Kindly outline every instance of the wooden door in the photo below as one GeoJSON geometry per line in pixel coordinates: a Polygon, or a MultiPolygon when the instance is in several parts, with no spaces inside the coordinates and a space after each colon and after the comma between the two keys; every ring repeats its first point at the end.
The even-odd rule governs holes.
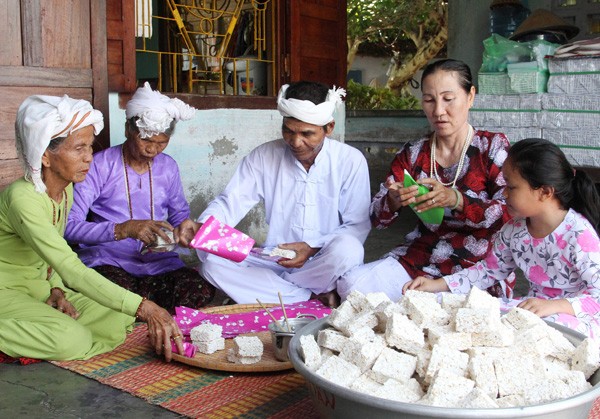
{"type": "Polygon", "coordinates": [[[280,76],[280,83],[302,80],[317,81],[330,85],[346,86],[347,45],[346,36],[346,0],[286,0],[280,20],[282,22],[280,34],[281,44],[282,69],[280,76]]]}

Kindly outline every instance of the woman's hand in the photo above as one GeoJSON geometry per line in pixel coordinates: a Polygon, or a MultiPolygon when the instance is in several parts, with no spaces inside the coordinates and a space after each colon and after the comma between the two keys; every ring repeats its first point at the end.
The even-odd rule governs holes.
{"type": "Polygon", "coordinates": [[[407,290],[414,290],[426,292],[438,292],[449,291],[449,287],[443,278],[434,279],[422,276],[419,276],[414,279],[406,283],[403,288],[403,294],[405,294],[407,290]]]}
{"type": "Polygon", "coordinates": [[[431,190],[427,193],[416,198],[415,201],[418,205],[414,208],[418,211],[424,211],[438,207],[444,207],[453,208],[457,203],[457,195],[460,202],[456,209],[460,209],[460,205],[462,201],[459,195],[456,194],[453,189],[445,186],[435,179],[431,178],[424,178],[417,181],[421,184],[427,187],[431,190]]]}
{"type": "Polygon", "coordinates": [[[572,306],[567,299],[548,300],[537,298],[528,298],[517,305],[517,307],[527,310],[532,312],[540,317],[545,317],[559,313],[567,313],[565,314],[575,315],[572,306]]]}
{"type": "Polygon", "coordinates": [[[418,192],[418,186],[414,185],[409,187],[404,187],[403,182],[395,182],[391,175],[386,181],[384,185],[388,190],[387,196],[388,206],[392,212],[396,212],[402,207],[408,206],[409,204],[414,203],[418,192]]]}
{"type": "Polygon", "coordinates": [[[148,333],[151,343],[154,347],[157,354],[163,353],[167,362],[171,361],[172,357],[171,340],[176,344],[179,354],[184,354],[183,341],[183,335],[173,318],[166,310],[149,300],[143,300],[138,311],[138,318],[142,321],[146,322],[148,326],[148,333]]]}
{"type": "Polygon", "coordinates": [[[174,231],[173,227],[166,221],[143,220],[130,220],[123,223],[117,224],[115,227],[115,239],[122,240],[126,238],[131,238],[142,241],[144,244],[149,245],[156,243],[158,235],[167,243],[171,243],[171,239],[166,235],[163,229],[174,231]]]}
{"type": "Polygon", "coordinates": [[[59,311],[64,313],[70,316],[71,318],[76,319],[78,318],[80,314],[71,303],[67,300],[63,291],[59,288],[52,288],[50,296],[46,301],[46,303],[59,311]]]}
{"type": "Polygon", "coordinates": [[[315,255],[320,249],[318,248],[311,248],[307,243],[303,242],[294,242],[296,243],[279,244],[278,247],[282,249],[293,250],[296,252],[296,257],[292,259],[283,259],[278,261],[278,264],[284,267],[289,268],[301,268],[309,258],[315,255]]]}
{"type": "Polygon", "coordinates": [[[181,247],[189,247],[190,243],[194,237],[196,233],[202,225],[202,224],[194,222],[190,219],[185,219],[179,226],[174,229],[174,233],[175,239],[181,247]]]}

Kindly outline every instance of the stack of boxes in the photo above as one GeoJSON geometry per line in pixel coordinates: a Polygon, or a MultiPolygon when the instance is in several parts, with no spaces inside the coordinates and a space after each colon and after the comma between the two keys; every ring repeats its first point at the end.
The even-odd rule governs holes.
{"type": "Polygon", "coordinates": [[[534,137],[547,139],[560,146],[573,165],[580,167],[600,167],[600,55],[586,57],[550,58],[548,62],[549,78],[546,86],[537,93],[519,94],[478,94],[470,114],[470,123],[476,128],[505,133],[512,143],[522,139],[534,137]]]}

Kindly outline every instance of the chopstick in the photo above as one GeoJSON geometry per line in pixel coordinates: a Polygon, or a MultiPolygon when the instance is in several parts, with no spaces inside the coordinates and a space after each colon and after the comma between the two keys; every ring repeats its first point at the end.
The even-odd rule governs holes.
{"type": "Polygon", "coordinates": [[[291,332],[289,321],[286,313],[284,304],[282,298],[281,294],[282,293],[278,292],[278,295],[282,309],[286,324],[288,333],[289,332],[291,332]]]}
{"type": "MultiPolygon", "coordinates": [[[[272,319],[279,329],[282,331],[284,330],[280,323],[278,321],[269,310],[265,307],[261,301],[257,298],[256,300],[258,303],[272,319]]],[[[289,331],[289,327],[288,325],[288,329],[289,331]]]]}

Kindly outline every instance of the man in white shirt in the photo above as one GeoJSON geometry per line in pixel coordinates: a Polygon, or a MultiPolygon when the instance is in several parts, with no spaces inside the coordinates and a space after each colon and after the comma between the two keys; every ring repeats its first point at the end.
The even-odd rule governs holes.
{"type": "Polygon", "coordinates": [[[283,117],[282,132],[283,138],[260,145],[242,160],[225,190],[209,204],[197,221],[204,223],[211,215],[225,224],[235,226],[260,200],[264,201],[269,228],[264,247],[278,247],[295,251],[296,257],[275,262],[261,259],[250,254],[243,262],[237,263],[198,250],[202,262],[201,272],[207,280],[222,290],[238,303],[255,303],[257,299],[266,303],[279,303],[278,292],[286,304],[316,298],[334,307],[340,301],[335,291],[337,279],[351,268],[363,262],[364,250],[362,245],[369,232],[370,183],[366,160],[359,150],[327,137],[333,132],[335,123],[333,115],[345,92],[341,89],[331,89],[319,83],[301,81],[281,87],[277,101],[279,110],[283,117]]]}

